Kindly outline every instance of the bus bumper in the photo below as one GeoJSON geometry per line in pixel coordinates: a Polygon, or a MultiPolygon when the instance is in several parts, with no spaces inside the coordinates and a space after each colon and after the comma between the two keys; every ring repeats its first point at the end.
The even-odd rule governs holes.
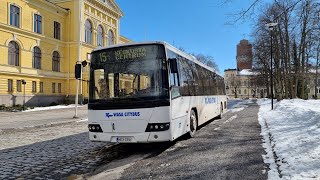
{"type": "Polygon", "coordinates": [[[172,140],[169,129],[166,131],[156,132],[152,132],[132,133],[103,133],[89,132],[89,139],[92,141],[102,141],[106,142],[125,143],[138,143],[157,142],[161,142],[170,141],[172,140]]]}

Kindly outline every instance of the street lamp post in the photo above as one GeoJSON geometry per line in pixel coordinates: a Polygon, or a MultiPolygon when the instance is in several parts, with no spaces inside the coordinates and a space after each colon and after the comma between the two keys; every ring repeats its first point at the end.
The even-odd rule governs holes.
{"type": "Polygon", "coordinates": [[[271,40],[270,44],[271,48],[270,59],[271,59],[270,66],[270,82],[271,86],[270,84],[271,92],[271,108],[273,111],[273,95],[274,97],[273,92],[273,75],[272,71],[273,57],[272,58],[273,52],[273,44],[272,46],[273,37],[272,39],[273,33],[272,34],[274,27],[278,25],[278,23],[269,23],[265,25],[269,28],[270,32],[270,42],[271,40]]]}

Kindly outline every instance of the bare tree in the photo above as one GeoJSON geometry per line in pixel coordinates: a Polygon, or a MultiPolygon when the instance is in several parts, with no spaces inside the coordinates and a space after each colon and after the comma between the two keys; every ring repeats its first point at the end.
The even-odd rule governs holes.
{"type": "Polygon", "coordinates": [[[219,70],[218,66],[215,61],[213,57],[208,55],[206,55],[199,53],[201,54],[191,54],[196,57],[196,59],[210,67],[211,67],[217,71],[219,72],[219,70]]]}
{"type": "Polygon", "coordinates": [[[286,98],[293,98],[297,97],[305,99],[308,98],[308,89],[307,85],[310,78],[310,70],[312,61],[318,61],[314,63],[317,69],[319,54],[320,20],[320,6],[318,2],[314,0],[277,0],[270,4],[265,6],[265,11],[262,12],[257,20],[254,32],[254,55],[255,67],[265,79],[264,84],[270,85],[270,74],[268,74],[268,70],[272,69],[274,82],[275,97],[279,100],[286,98]],[[272,31],[274,32],[270,32],[262,25],[270,22],[277,22],[278,24],[277,28],[272,31]],[[270,64],[270,56],[268,55],[271,51],[271,38],[267,37],[272,37],[273,65],[270,64]]]}

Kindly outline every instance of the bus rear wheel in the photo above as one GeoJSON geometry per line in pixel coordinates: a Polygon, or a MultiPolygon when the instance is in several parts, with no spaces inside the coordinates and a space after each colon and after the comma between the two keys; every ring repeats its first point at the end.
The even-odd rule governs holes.
{"type": "Polygon", "coordinates": [[[223,104],[221,102],[220,109],[220,113],[218,117],[220,119],[222,119],[223,109],[223,104]]]}
{"type": "Polygon", "coordinates": [[[197,118],[196,114],[194,110],[191,110],[190,117],[190,128],[189,135],[191,138],[194,137],[197,130],[197,118]]]}

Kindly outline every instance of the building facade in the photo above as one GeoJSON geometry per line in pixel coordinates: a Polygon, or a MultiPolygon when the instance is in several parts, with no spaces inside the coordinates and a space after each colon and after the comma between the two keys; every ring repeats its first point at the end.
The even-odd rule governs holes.
{"type": "MultiPolygon", "coordinates": [[[[123,13],[114,0],[0,0],[0,55],[2,58],[0,60],[0,105],[4,104],[8,106],[22,104],[24,100],[27,105],[41,105],[60,104],[67,100],[74,101],[76,90],[76,81],[74,77],[74,67],[77,61],[90,61],[90,54],[93,49],[100,46],[107,46],[113,44],[131,42],[127,38],[120,36],[120,20],[123,15],[123,13]]],[[[82,80],[79,84],[79,91],[83,98],[88,97],[88,72],[89,68],[85,67],[83,70],[82,80]]]]}
{"type": "Polygon", "coordinates": [[[226,93],[231,99],[236,98],[254,98],[256,97],[261,98],[267,96],[267,88],[258,86],[256,82],[256,77],[257,73],[252,69],[252,63],[253,59],[252,46],[248,40],[243,39],[238,43],[236,51],[236,55],[237,69],[226,69],[224,72],[224,76],[226,88],[226,93]]]}
{"type": "Polygon", "coordinates": [[[259,86],[256,81],[256,75],[258,74],[251,69],[244,69],[240,71],[236,69],[226,69],[224,72],[224,76],[226,87],[226,93],[231,99],[238,98],[246,99],[249,98],[260,98],[267,97],[267,88],[263,86],[259,86]]]}

